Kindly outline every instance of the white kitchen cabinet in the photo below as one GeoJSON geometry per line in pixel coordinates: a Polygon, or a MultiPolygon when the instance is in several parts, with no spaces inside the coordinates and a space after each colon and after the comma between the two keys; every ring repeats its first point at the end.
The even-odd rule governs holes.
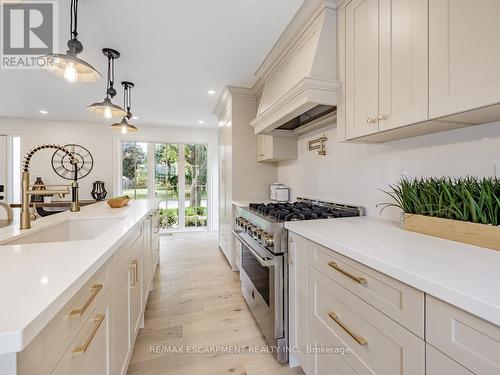
{"type": "Polygon", "coordinates": [[[427,55],[428,37],[427,14],[427,0],[354,0],[346,5],[345,13],[345,30],[340,33],[341,37],[345,37],[345,56],[341,49],[340,58],[345,58],[346,134],[348,140],[428,120],[427,55]]]}
{"type": "Polygon", "coordinates": [[[338,56],[339,78],[342,82],[342,92],[338,100],[337,132],[339,141],[348,141],[373,143],[390,141],[500,120],[500,75],[496,68],[500,63],[500,50],[494,47],[500,34],[500,25],[497,20],[500,9],[500,2],[493,0],[482,0],[474,2],[463,0],[354,0],[342,2],[338,11],[339,25],[338,56]]]}
{"type": "Polygon", "coordinates": [[[298,157],[297,150],[298,152],[297,137],[281,137],[269,135],[257,135],[257,161],[262,162],[275,162],[279,161],[292,160],[298,157]]]}
{"type": "Polygon", "coordinates": [[[422,122],[428,120],[428,0],[379,0],[379,111],[371,116],[375,117],[378,113],[379,132],[422,122]]]}
{"type": "Polygon", "coordinates": [[[427,342],[475,374],[481,375],[500,374],[500,328],[471,314],[446,303],[431,296],[427,295],[426,302],[426,338],[427,342]]]}
{"type": "Polygon", "coordinates": [[[500,34],[500,23],[498,19],[500,12],[500,2],[496,0],[480,0],[471,2],[467,0],[429,0],[429,49],[430,117],[434,118],[446,116],[478,108],[500,103],[500,49],[498,45],[500,34]]]}
{"type": "Polygon", "coordinates": [[[142,258],[142,283],[141,287],[142,293],[142,305],[145,306],[147,302],[151,288],[153,268],[153,250],[152,246],[153,230],[153,223],[152,221],[154,214],[150,214],[144,222],[143,227],[143,235],[142,258]]]}
{"type": "Polygon", "coordinates": [[[340,30],[340,35],[345,35],[345,54],[346,84],[344,84],[346,109],[346,134],[348,139],[378,132],[378,53],[378,35],[379,29],[378,0],[353,0],[347,6],[345,12],[346,19],[345,21],[346,29],[344,34],[340,30]]]}
{"type": "Polygon", "coordinates": [[[308,317],[311,324],[330,342],[339,342],[341,347],[350,347],[350,354],[343,359],[353,368],[363,369],[362,373],[370,373],[384,375],[425,375],[425,345],[424,341],[404,328],[400,325],[343,287],[327,277],[310,265],[309,270],[308,317]]]}
{"type": "Polygon", "coordinates": [[[110,332],[110,300],[107,296],[102,299],[69,347],[56,367],[51,375],[87,375],[92,374],[107,375],[111,375],[110,344],[111,339],[110,332]]]}
{"type": "Polygon", "coordinates": [[[112,371],[113,375],[122,375],[126,373],[128,362],[128,356],[132,348],[130,340],[129,326],[129,286],[130,280],[129,260],[126,255],[115,261],[115,277],[112,294],[111,329],[113,344],[111,348],[112,371]]]}
{"type": "Polygon", "coordinates": [[[214,115],[218,118],[219,126],[219,246],[232,268],[236,271],[234,251],[234,239],[232,234],[233,222],[233,201],[243,201],[252,200],[261,201],[269,199],[269,185],[275,182],[277,171],[275,165],[260,163],[256,160],[257,138],[249,122],[255,118],[257,110],[257,99],[255,93],[250,89],[234,87],[227,87],[221,96],[214,111],[214,115]]]}
{"type": "Polygon", "coordinates": [[[140,327],[142,313],[142,287],[141,289],[142,277],[141,271],[142,269],[143,233],[141,227],[141,236],[132,244],[129,262],[129,328],[130,340],[132,347],[140,327]]]}
{"type": "Polygon", "coordinates": [[[308,332],[307,301],[308,285],[307,254],[308,252],[307,241],[303,238],[290,232],[289,239],[289,319],[290,335],[289,334],[290,347],[294,350],[290,355],[290,366],[300,366],[307,374],[307,355],[306,351],[308,343],[308,332]]]}
{"type": "Polygon", "coordinates": [[[428,344],[426,346],[426,375],[473,375],[473,373],[469,371],[442,353],[428,344]]]}

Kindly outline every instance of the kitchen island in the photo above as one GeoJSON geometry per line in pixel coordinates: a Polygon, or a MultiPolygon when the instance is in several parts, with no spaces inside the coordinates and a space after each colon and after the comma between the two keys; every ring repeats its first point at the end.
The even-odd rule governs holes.
{"type": "Polygon", "coordinates": [[[22,374],[74,374],[74,367],[80,368],[81,373],[105,370],[70,362],[77,353],[88,353],[82,357],[91,358],[92,340],[98,349],[106,354],[105,360],[88,361],[100,366],[109,366],[113,373],[120,374],[127,368],[131,347],[119,349],[114,343],[114,325],[119,333],[128,333],[123,338],[133,346],[151,286],[152,277],[158,261],[158,233],[157,200],[138,200],[121,209],[111,209],[103,202],[82,208],[78,213],[65,212],[34,221],[30,230],[20,230],[18,225],[12,225],[0,230],[0,274],[2,306],[0,310],[0,373],[5,375],[22,374]]]}

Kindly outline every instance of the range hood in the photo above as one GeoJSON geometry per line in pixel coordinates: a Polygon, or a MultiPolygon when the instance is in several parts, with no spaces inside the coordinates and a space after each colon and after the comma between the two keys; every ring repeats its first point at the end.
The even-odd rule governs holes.
{"type": "Polygon", "coordinates": [[[340,83],[337,79],[337,5],[335,1],[317,0],[306,0],[260,67],[256,74],[263,85],[257,116],[250,124],[254,127],[255,134],[300,133],[335,123],[336,117],[337,94],[340,90],[340,83]]]}

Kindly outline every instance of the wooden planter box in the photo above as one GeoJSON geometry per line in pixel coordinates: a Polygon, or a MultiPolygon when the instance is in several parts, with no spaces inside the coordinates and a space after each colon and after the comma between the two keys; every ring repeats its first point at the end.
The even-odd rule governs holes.
{"type": "Polygon", "coordinates": [[[402,214],[402,225],[403,229],[414,232],[477,246],[483,247],[500,251],[500,227],[496,226],[459,221],[420,215],[402,214]]]}

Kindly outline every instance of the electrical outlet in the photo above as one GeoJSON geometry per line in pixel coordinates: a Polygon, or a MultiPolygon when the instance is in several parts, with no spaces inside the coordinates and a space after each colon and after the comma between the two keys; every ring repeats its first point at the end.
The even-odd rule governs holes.
{"type": "Polygon", "coordinates": [[[407,169],[399,169],[398,172],[398,177],[397,175],[398,181],[400,181],[406,179],[408,179],[410,176],[409,170],[407,169]]]}

